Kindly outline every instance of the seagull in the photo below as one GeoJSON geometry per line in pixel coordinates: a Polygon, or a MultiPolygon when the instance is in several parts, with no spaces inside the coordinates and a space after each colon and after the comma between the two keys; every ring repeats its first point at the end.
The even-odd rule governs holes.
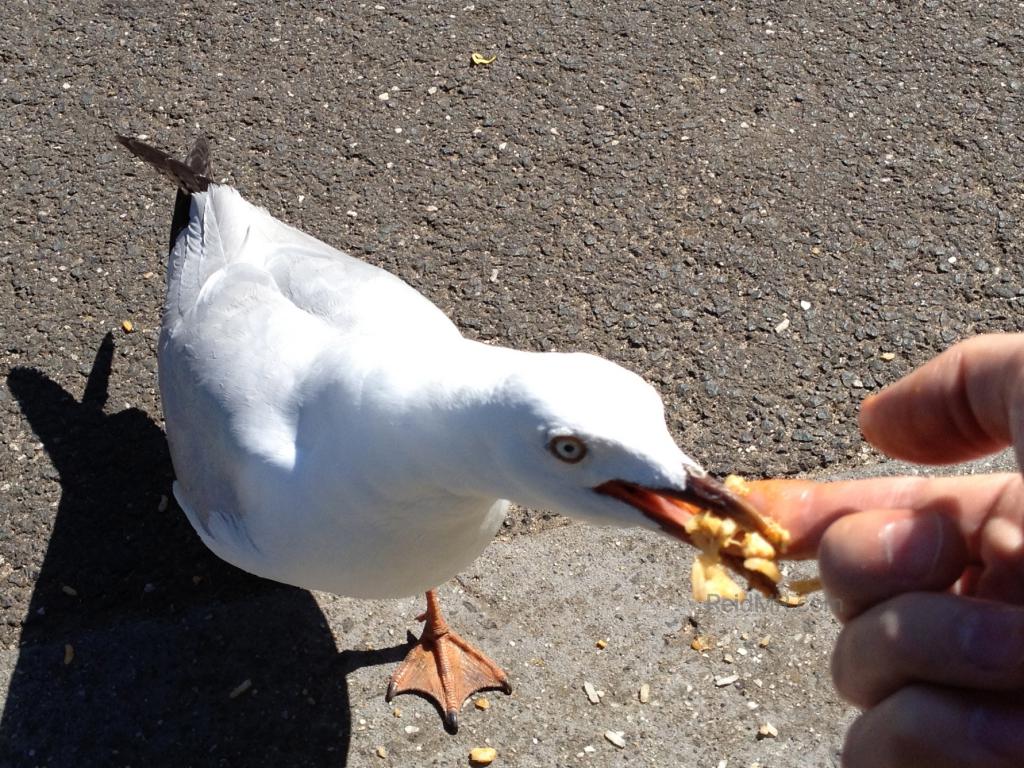
{"type": "Polygon", "coordinates": [[[175,476],[174,496],[205,545],[221,558],[252,574],[301,587],[372,600],[426,593],[423,633],[391,677],[385,700],[412,691],[434,702],[448,731],[455,733],[462,704],[479,689],[512,690],[501,667],[446,625],[434,589],[470,565],[494,537],[510,503],[553,510],[597,525],[644,526],[693,543],[685,528],[689,504],[728,517],[749,529],[762,529],[765,520],[679,448],[667,429],[662,398],[643,378],[606,359],[588,354],[521,351],[467,339],[444,313],[404,281],[284,223],[211,178],[208,141],[201,137],[182,162],[134,137],[118,136],[119,143],[173,181],[178,190],[172,220],[166,294],[158,351],[160,389],[175,476]]]}

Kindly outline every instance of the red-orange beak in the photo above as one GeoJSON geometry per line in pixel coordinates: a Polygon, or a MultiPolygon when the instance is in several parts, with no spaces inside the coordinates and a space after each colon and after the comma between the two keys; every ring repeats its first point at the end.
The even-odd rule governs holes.
{"type": "Polygon", "coordinates": [[[672,536],[690,542],[685,530],[685,522],[698,510],[707,510],[721,517],[733,519],[743,529],[760,533],[770,542],[778,537],[775,531],[753,506],[729,490],[721,483],[708,476],[699,477],[691,475],[687,480],[685,489],[680,490],[669,488],[649,488],[622,480],[610,480],[596,487],[595,491],[618,499],[634,507],[672,536]]]}

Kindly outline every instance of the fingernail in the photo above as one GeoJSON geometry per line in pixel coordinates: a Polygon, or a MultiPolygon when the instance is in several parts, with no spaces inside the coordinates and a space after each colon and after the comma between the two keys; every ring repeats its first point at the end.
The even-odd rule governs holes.
{"type": "Polygon", "coordinates": [[[911,583],[919,583],[927,580],[934,570],[942,548],[944,531],[941,521],[934,515],[927,515],[923,517],[910,517],[889,522],[883,526],[879,533],[889,573],[911,583]]]}

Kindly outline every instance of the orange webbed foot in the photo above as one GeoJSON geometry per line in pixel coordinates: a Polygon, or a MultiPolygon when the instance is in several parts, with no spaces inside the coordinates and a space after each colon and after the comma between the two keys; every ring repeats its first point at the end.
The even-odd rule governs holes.
{"type": "Polygon", "coordinates": [[[392,676],[386,696],[386,702],[403,693],[417,693],[438,705],[447,732],[454,733],[458,731],[458,713],[465,701],[476,691],[495,689],[511,694],[511,687],[505,674],[497,664],[449,628],[440,613],[436,596],[432,590],[427,593],[428,609],[420,618],[426,623],[421,637],[392,676]]]}

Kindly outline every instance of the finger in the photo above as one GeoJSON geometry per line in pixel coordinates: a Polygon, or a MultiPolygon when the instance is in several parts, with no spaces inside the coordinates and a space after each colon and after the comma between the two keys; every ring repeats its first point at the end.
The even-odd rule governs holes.
{"type": "Polygon", "coordinates": [[[990,454],[1012,444],[1018,445],[1018,464],[1024,465],[1024,334],[995,334],[975,337],[954,346],[876,395],[865,400],[861,408],[860,427],[868,441],[891,456],[920,463],[954,463],[990,454]]]}
{"type": "Polygon", "coordinates": [[[941,514],[908,510],[881,510],[856,513],[840,519],[828,528],[822,539],[818,553],[820,573],[830,604],[840,620],[847,621],[874,605],[898,594],[909,591],[942,591],[951,587],[960,577],[969,563],[966,545],[955,523],[941,514]]]}
{"type": "Polygon", "coordinates": [[[791,558],[814,557],[824,531],[836,520],[852,513],[868,509],[904,509],[939,513],[954,521],[967,544],[972,557],[980,550],[979,535],[984,521],[996,512],[1001,516],[1020,515],[1024,505],[1024,482],[1016,472],[1000,474],[934,478],[912,477],[878,478],[824,483],[804,480],[773,480],[751,481],[747,498],[753,505],[777,521],[790,532],[791,540],[785,555],[791,558]]]}
{"type": "Polygon", "coordinates": [[[990,691],[1003,691],[1024,687],[1024,608],[988,601],[951,595],[919,592],[901,595],[870,609],[846,625],[838,638],[833,656],[832,671],[836,688],[846,698],[861,707],[874,706],[905,686],[915,683],[926,683],[990,691]]]}
{"type": "Polygon", "coordinates": [[[861,716],[850,728],[845,741],[842,758],[843,768],[987,768],[1008,768],[1019,765],[1024,749],[1024,709],[1010,697],[991,697],[916,685],[904,688],[861,716]]]}

